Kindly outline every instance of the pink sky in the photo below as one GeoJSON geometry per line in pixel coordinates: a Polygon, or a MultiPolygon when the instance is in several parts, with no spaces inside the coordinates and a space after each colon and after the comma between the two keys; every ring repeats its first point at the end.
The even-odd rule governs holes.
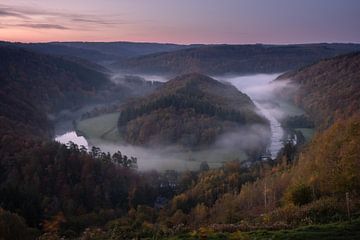
{"type": "Polygon", "coordinates": [[[187,43],[296,43],[319,42],[360,42],[360,1],[352,0],[235,0],[218,1],[214,0],[61,0],[0,0],[0,40],[30,42],[65,41],[137,41],[187,43]]]}

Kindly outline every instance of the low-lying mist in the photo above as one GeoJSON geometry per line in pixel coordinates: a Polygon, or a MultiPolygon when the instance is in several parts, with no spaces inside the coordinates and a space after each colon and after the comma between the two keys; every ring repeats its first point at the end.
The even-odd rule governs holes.
{"type": "Polygon", "coordinates": [[[102,151],[113,153],[119,150],[124,154],[130,156],[138,157],[138,166],[140,170],[163,170],[174,169],[182,171],[183,170],[197,170],[202,161],[206,161],[212,168],[220,167],[224,162],[232,160],[239,160],[243,161],[249,158],[248,153],[259,149],[259,146],[266,146],[269,142],[270,135],[268,128],[262,125],[250,125],[252,126],[240,128],[233,132],[225,133],[217,138],[216,142],[207,148],[203,148],[200,150],[193,150],[185,149],[181,146],[169,145],[159,145],[148,147],[143,147],[126,144],[107,142],[101,139],[91,139],[91,145],[100,147],[102,151]]]}
{"type": "MultiPolygon", "coordinates": [[[[215,76],[214,79],[234,85],[237,89],[246,94],[252,99],[258,110],[270,123],[270,132],[268,127],[257,125],[244,126],[232,132],[224,134],[218,137],[215,143],[205,149],[193,151],[187,150],[179,146],[161,146],[143,147],[111,142],[101,139],[87,139],[90,147],[95,146],[100,147],[102,151],[113,153],[119,150],[126,155],[138,158],[138,166],[140,170],[166,170],[170,169],[183,170],[197,170],[202,161],[207,161],[210,167],[220,167],[226,161],[238,159],[243,161],[255,156],[248,155],[263,146],[267,146],[268,155],[274,158],[283,145],[284,132],[279,121],[287,115],[289,109],[278,96],[279,91],[289,86],[287,81],[273,81],[280,74],[259,74],[247,76],[215,76]]],[[[165,76],[158,76],[138,75],[131,77],[149,82],[158,81],[165,82],[168,78],[165,76]]],[[[129,75],[117,74],[112,77],[112,81],[119,84],[129,75]]]]}
{"type": "MultiPolygon", "coordinates": [[[[269,153],[273,159],[282,147],[283,146],[284,132],[281,126],[280,121],[284,118],[289,115],[289,108],[283,98],[279,97],[279,93],[285,89],[290,92],[294,87],[290,85],[288,81],[273,81],[281,74],[255,74],[257,75],[239,76],[215,76],[216,79],[229,83],[235,86],[237,89],[246,94],[253,100],[260,114],[266,117],[270,123],[271,133],[271,142],[268,148],[269,153]]],[[[290,109],[293,111],[301,111],[296,109],[290,109]]]]}
{"type": "Polygon", "coordinates": [[[150,82],[165,82],[169,80],[170,78],[167,76],[159,75],[141,74],[142,73],[136,74],[131,74],[118,72],[111,75],[110,80],[114,82],[115,83],[121,83],[125,77],[138,77],[139,79],[143,79],[150,82]]]}

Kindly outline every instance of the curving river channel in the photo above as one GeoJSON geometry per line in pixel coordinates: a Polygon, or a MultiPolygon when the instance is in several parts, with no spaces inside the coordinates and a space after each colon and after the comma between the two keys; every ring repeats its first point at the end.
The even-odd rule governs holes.
{"type": "Polygon", "coordinates": [[[278,109],[274,108],[275,107],[270,104],[275,98],[273,89],[274,91],[275,84],[270,84],[270,82],[276,78],[280,74],[258,74],[254,75],[243,76],[223,77],[218,77],[216,78],[230,83],[236,87],[240,91],[248,95],[252,100],[263,115],[267,118],[270,123],[271,137],[271,142],[268,151],[272,158],[275,158],[278,152],[279,152],[283,145],[282,140],[283,142],[284,131],[278,119],[281,114],[278,109]]]}

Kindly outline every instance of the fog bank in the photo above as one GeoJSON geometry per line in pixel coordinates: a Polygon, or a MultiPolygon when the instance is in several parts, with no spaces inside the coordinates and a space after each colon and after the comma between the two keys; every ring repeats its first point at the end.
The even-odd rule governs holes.
{"type": "Polygon", "coordinates": [[[270,122],[271,138],[271,142],[268,148],[269,153],[273,159],[275,158],[278,152],[279,152],[283,145],[284,130],[283,130],[279,121],[288,114],[281,109],[281,108],[277,106],[276,101],[278,97],[276,95],[277,91],[287,85],[286,81],[272,82],[281,74],[255,74],[257,75],[241,76],[220,76],[214,77],[221,81],[227,82],[233,85],[240,91],[248,95],[252,100],[255,104],[261,114],[270,122]]]}

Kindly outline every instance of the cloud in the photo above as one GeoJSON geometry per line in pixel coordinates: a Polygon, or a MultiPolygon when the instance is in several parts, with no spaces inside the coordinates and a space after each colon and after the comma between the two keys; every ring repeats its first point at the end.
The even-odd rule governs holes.
{"type": "Polygon", "coordinates": [[[16,24],[15,26],[25,27],[29,28],[40,29],[56,29],[65,30],[70,28],[61,25],[55,24],[16,24]]]}
{"type": "Polygon", "coordinates": [[[101,28],[105,27],[115,27],[120,24],[130,24],[124,21],[117,16],[113,16],[90,14],[83,14],[67,12],[55,11],[47,9],[41,9],[32,7],[20,6],[16,6],[0,4],[0,20],[5,20],[7,24],[2,24],[2,28],[22,27],[36,29],[46,29],[69,30],[69,29],[86,31],[90,29],[92,30],[96,29],[96,25],[101,25],[101,28]]]}
{"type": "Polygon", "coordinates": [[[15,17],[24,19],[28,19],[29,18],[24,15],[19,13],[9,11],[5,9],[0,7],[0,17],[15,17]]]}
{"type": "Polygon", "coordinates": [[[114,22],[101,19],[95,19],[81,18],[77,18],[79,17],[71,19],[73,22],[88,23],[92,23],[106,25],[121,24],[125,24],[125,22],[114,22]]]}

